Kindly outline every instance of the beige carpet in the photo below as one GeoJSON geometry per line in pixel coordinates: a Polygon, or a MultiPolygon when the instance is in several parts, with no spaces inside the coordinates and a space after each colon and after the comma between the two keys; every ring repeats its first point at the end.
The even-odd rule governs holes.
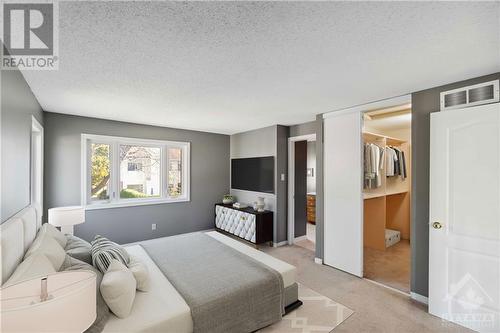
{"type": "Polygon", "coordinates": [[[277,248],[271,247],[263,247],[262,251],[297,267],[297,281],[326,296],[352,309],[354,314],[334,329],[333,333],[418,333],[422,332],[435,333],[473,333],[470,330],[443,320],[428,313],[427,306],[414,301],[402,294],[377,285],[373,283],[325,265],[315,264],[315,253],[299,246],[282,246],[277,248]]]}
{"type": "Polygon", "coordinates": [[[284,316],[280,322],[265,328],[258,332],[302,333],[329,332],[345,320],[355,312],[339,303],[337,303],[329,298],[314,291],[300,284],[299,285],[299,299],[303,302],[302,306],[284,316]]]}
{"type": "Polygon", "coordinates": [[[304,240],[297,241],[296,240],[295,245],[305,248],[311,251],[315,251],[315,243],[314,243],[308,239],[302,239],[304,240]]]}
{"type": "Polygon", "coordinates": [[[408,293],[410,292],[411,251],[410,241],[406,240],[402,240],[384,251],[364,247],[364,277],[368,279],[372,280],[408,293]]]}

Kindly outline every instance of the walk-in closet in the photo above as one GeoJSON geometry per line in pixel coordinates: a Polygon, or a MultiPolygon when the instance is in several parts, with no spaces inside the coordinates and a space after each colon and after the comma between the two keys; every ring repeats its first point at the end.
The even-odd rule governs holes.
{"type": "Polygon", "coordinates": [[[364,265],[363,269],[364,277],[387,286],[409,293],[410,287],[410,213],[411,181],[411,105],[401,105],[388,108],[368,111],[363,114],[363,221],[363,241],[364,249],[363,253],[364,265]]]}

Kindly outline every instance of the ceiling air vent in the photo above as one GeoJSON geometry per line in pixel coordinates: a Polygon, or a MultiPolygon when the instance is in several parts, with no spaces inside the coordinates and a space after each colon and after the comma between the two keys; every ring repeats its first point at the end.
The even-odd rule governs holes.
{"type": "Polygon", "coordinates": [[[490,103],[499,102],[500,98],[499,80],[492,81],[483,83],[451,90],[440,93],[440,107],[441,111],[467,107],[490,103]]]}

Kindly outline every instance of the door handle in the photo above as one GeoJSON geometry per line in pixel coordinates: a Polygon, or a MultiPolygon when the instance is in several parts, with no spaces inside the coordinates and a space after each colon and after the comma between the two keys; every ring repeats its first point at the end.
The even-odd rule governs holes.
{"type": "Polygon", "coordinates": [[[443,227],[441,223],[439,222],[433,222],[432,225],[433,228],[436,229],[441,229],[443,227]]]}

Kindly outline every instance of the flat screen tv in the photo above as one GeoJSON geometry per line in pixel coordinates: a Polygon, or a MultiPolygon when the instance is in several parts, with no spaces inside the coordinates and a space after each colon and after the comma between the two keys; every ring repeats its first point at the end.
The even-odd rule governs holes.
{"type": "Polygon", "coordinates": [[[269,193],[274,193],[274,157],[271,156],[267,157],[245,158],[231,160],[231,188],[236,189],[269,193]]]}

